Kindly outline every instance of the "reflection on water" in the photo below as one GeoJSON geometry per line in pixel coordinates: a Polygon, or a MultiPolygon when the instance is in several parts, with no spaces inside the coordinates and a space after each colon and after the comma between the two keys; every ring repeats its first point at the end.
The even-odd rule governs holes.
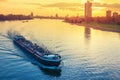
{"type": "Polygon", "coordinates": [[[120,49],[120,38],[118,37],[119,33],[115,33],[111,32],[96,30],[89,28],[81,27],[83,26],[72,25],[68,23],[64,23],[64,22],[60,20],[38,19],[34,19],[36,20],[31,20],[28,22],[24,23],[21,21],[12,21],[0,22],[0,33],[0,80],[27,80],[25,79],[32,80],[119,80],[120,78],[120,49]],[[61,55],[64,63],[64,65],[61,70],[56,71],[44,69],[40,68],[40,67],[37,62],[33,57],[22,51],[18,47],[13,44],[12,40],[7,37],[7,33],[9,30],[16,31],[23,35],[24,36],[29,40],[38,44],[39,45],[44,45],[44,47],[55,53],[57,53],[61,55]]]}
{"type": "Polygon", "coordinates": [[[120,32],[119,34],[119,39],[120,37],[120,32]]]}
{"type": "Polygon", "coordinates": [[[85,27],[85,37],[86,39],[90,39],[91,35],[90,36],[91,32],[91,28],[87,27],[85,27]]]}
{"type": "Polygon", "coordinates": [[[46,75],[55,76],[56,77],[60,77],[61,76],[61,72],[62,70],[61,69],[57,70],[46,69],[40,68],[41,71],[46,75]]]}
{"type": "Polygon", "coordinates": [[[84,32],[86,44],[89,44],[90,39],[91,35],[91,28],[87,27],[85,27],[85,31],[84,32]]]}

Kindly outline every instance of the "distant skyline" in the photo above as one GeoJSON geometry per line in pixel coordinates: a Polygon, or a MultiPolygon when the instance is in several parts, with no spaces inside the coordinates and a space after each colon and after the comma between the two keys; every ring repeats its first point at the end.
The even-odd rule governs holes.
{"type": "Polygon", "coordinates": [[[85,8],[84,11],[85,9],[84,14],[85,18],[91,18],[92,16],[92,2],[89,1],[91,0],[89,0],[85,3],[84,8],[85,8]]]}
{"type": "MultiPolygon", "coordinates": [[[[74,16],[78,15],[80,16],[84,16],[84,3],[88,1],[86,0],[66,0],[68,1],[60,0],[0,0],[0,14],[23,14],[27,15],[31,13],[32,11],[34,14],[35,15],[39,15],[48,16],[52,16],[50,15],[54,16],[56,13],[61,16],[67,16],[65,15],[74,16]]],[[[116,11],[116,12],[120,13],[120,0],[94,0],[92,10],[93,8],[93,14],[91,15],[96,16],[105,16],[106,14],[106,10],[111,10],[112,12],[116,11]]]]}

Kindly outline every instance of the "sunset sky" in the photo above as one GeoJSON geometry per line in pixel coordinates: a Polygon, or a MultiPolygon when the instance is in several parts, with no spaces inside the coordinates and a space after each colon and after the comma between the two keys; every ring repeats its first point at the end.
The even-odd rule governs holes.
{"type": "MultiPolygon", "coordinates": [[[[29,14],[32,12],[35,14],[33,15],[38,15],[49,16],[53,15],[53,16],[57,13],[58,15],[63,16],[68,15],[73,16],[77,15],[82,16],[84,15],[84,3],[87,1],[85,0],[0,0],[0,14],[24,14],[28,15],[29,14]]],[[[106,10],[110,10],[114,12],[115,11],[119,13],[120,15],[120,0],[94,0],[93,3],[93,16],[105,16],[106,10]]]]}

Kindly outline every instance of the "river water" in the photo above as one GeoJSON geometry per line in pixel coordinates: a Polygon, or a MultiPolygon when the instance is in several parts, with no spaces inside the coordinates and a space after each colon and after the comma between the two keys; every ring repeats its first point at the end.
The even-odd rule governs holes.
{"type": "Polygon", "coordinates": [[[93,28],[86,28],[83,26],[79,26],[63,22],[62,20],[39,19],[38,19],[33,19],[35,20],[23,21],[8,21],[0,22],[0,80],[120,80],[120,33],[110,32],[92,29],[93,28]],[[60,71],[57,71],[42,69],[40,67],[37,63],[32,56],[30,56],[14,45],[11,39],[9,39],[7,33],[9,31],[18,32],[24,36],[29,40],[30,40],[47,49],[54,53],[57,53],[61,55],[64,64],[61,69],[60,71]]]}

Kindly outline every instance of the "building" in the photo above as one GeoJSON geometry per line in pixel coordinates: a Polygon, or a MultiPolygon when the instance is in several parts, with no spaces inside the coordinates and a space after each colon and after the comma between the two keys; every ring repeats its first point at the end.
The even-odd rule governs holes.
{"type": "Polygon", "coordinates": [[[85,4],[85,18],[91,18],[92,16],[92,3],[88,0],[85,4]]]}
{"type": "Polygon", "coordinates": [[[55,17],[58,18],[58,14],[56,12],[55,17]]]}
{"type": "Polygon", "coordinates": [[[32,11],[30,15],[32,18],[34,16],[32,11]]]}
{"type": "Polygon", "coordinates": [[[106,16],[107,18],[111,17],[111,11],[109,10],[106,11],[106,16]]]}
{"type": "Polygon", "coordinates": [[[113,17],[116,18],[119,16],[117,12],[113,12],[113,17]]]}

